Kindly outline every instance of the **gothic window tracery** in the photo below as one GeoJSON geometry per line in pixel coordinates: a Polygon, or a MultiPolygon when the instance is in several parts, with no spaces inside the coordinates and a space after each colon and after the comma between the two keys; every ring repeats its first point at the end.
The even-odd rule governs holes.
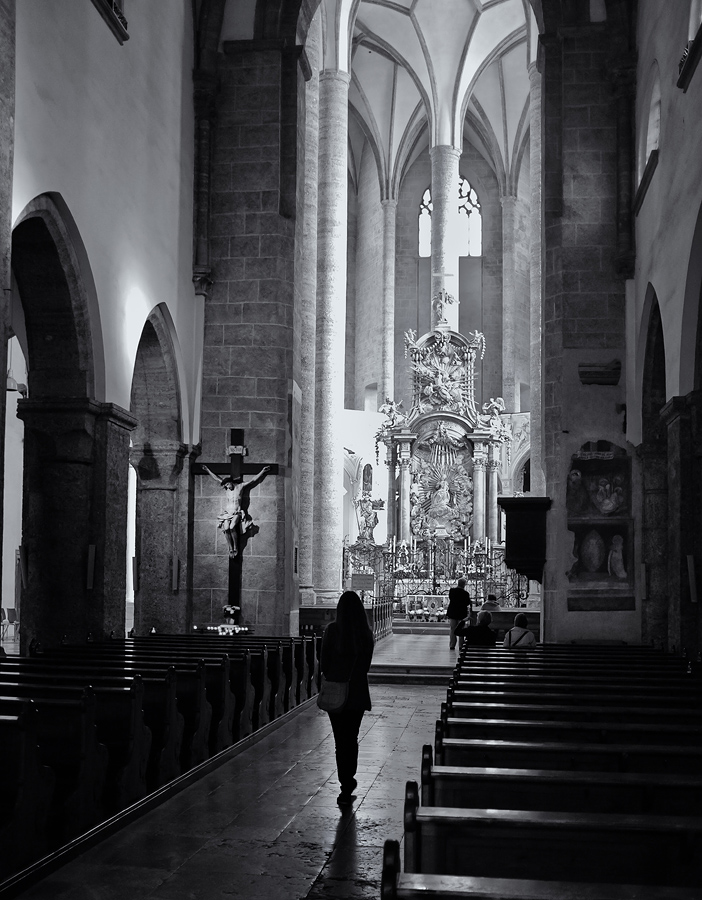
{"type": "MultiPolygon", "coordinates": [[[[466,178],[461,177],[459,181],[458,198],[459,245],[459,256],[465,257],[470,256],[476,257],[482,255],[482,218],[480,202],[477,193],[466,178]]],[[[430,188],[426,188],[419,207],[418,224],[419,257],[431,257],[431,218],[433,207],[430,188]]]]}

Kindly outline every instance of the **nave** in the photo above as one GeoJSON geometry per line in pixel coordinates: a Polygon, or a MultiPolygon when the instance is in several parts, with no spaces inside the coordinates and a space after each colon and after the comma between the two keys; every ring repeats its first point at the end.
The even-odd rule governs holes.
{"type": "Polygon", "coordinates": [[[328,717],[311,700],[293,719],[262,737],[254,735],[245,751],[19,895],[24,900],[147,900],[174,900],[234,898],[281,900],[340,898],[377,900],[380,895],[383,842],[389,838],[401,839],[405,782],[418,777],[422,746],[433,729],[456,656],[448,648],[448,635],[392,636],[377,644],[375,664],[403,662],[419,666],[446,666],[445,682],[432,685],[371,684],[373,710],[364,716],[361,731],[357,799],[351,810],[341,813],[335,801],[338,793],[332,735],[328,717]]]}

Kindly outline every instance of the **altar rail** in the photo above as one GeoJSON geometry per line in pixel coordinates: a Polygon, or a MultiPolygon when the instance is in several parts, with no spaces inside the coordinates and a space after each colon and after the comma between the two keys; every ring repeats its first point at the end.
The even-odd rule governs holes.
{"type": "MultiPolygon", "coordinates": [[[[391,599],[370,597],[366,595],[363,600],[367,618],[376,642],[386,637],[392,633],[393,604],[391,599]]],[[[327,625],[336,618],[336,606],[307,606],[299,609],[299,630],[300,636],[311,635],[321,636],[327,625]]]]}

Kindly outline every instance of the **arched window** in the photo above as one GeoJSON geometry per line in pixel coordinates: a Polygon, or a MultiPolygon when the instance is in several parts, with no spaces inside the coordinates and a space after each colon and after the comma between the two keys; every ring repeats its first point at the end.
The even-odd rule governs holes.
{"type": "Polygon", "coordinates": [[[648,79],[649,83],[648,104],[642,110],[642,125],[638,141],[639,147],[637,163],[638,182],[640,183],[652,153],[659,148],[661,125],[661,89],[660,76],[657,64],[654,62],[648,79]]]}
{"type": "Polygon", "coordinates": [[[688,34],[688,40],[693,41],[702,23],[702,0],[691,0],[690,9],[690,14],[688,34]]]}
{"type": "MultiPolygon", "coordinates": [[[[465,178],[461,177],[459,181],[458,199],[459,243],[459,256],[482,256],[482,219],[480,203],[476,192],[465,178]]],[[[431,191],[429,187],[424,193],[419,207],[418,220],[418,233],[419,257],[431,257],[431,217],[433,206],[431,196],[431,191]]]]}

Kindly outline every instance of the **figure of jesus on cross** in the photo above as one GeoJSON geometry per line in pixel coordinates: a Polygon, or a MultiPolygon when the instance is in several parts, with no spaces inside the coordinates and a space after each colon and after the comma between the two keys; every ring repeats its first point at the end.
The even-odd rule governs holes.
{"type": "Polygon", "coordinates": [[[229,463],[195,463],[192,470],[194,475],[207,475],[216,481],[225,491],[224,510],[218,517],[218,527],[225,536],[229,550],[228,603],[240,610],[242,591],[242,566],[244,549],[248,541],[258,530],[249,511],[250,494],[253,488],[261,483],[268,475],[285,475],[284,467],[275,464],[265,465],[261,468],[243,461],[248,452],[244,444],[244,431],[240,429],[230,429],[230,445],[227,450],[229,463]],[[244,475],[252,475],[257,471],[257,475],[244,483],[244,475]]]}
{"type": "Polygon", "coordinates": [[[202,469],[225,489],[224,512],[218,516],[218,527],[224,532],[229,548],[229,555],[233,557],[238,555],[240,538],[246,539],[249,533],[255,533],[256,526],[248,511],[250,499],[250,493],[253,488],[262,482],[271,469],[270,465],[264,466],[256,476],[247,482],[243,482],[243,475],[237,479],[230,475],[221,478],[214,474],[207,465],[202,464],[202,469]]]}

